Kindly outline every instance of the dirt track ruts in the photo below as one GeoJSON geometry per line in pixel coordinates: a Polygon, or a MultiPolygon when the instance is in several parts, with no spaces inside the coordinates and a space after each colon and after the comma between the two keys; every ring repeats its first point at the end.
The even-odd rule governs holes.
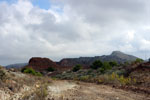
{"type": "Polygon", "coordinates": [[[150,98],[143,94],[141,94],[129,91],[125,91],[120,89],[116,89],[109,86],[103,85],[98,85],[91,83],[76,82],[70,81],[55,81],[50,85],[48,87],[48,92],[49,94],[47,98],[49,100],[150,100],[150,98]]]}

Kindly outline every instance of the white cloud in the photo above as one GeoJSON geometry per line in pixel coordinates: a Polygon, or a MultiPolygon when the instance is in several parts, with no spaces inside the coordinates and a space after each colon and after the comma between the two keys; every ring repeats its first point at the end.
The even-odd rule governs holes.
{"type": "Polygon", "coordinates": [[[122,0],[124,1],[116,0],[111,1],[109,0],[51,0],[51,8],[47,10],[38,7],[33,5],[30,0],[21,0],[9,4],[5,2],[0,2],[0,43],[1,47],[0,52],[0,64],[6,64],[18,62],[26,62],[29,58],[33,56],[37,56],[48,57],[54,60],[59,60],[64,57],[92,56],[105,54],[109,54],[114,50],[120,50],[128,53],[132,53],[139,56],[139,53],[143,52],[143,50],[149,50],[150,43],[149,28],[148,18],[150,17],[149,13],[147,12],[149,8],[147,0],[122,0]]]}

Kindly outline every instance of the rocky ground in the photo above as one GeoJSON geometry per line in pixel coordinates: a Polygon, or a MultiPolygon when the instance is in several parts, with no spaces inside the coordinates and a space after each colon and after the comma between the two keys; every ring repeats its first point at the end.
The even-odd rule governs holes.
{"type": "MultiPolygon", "coordinates": [[[[1,97],[0,95],[0,100],[145,100],[150,100],[150,97],[146,96],[146,95],[133,92],[129,91],[128,92],[120,89],[116,89],[109,86],[103,85],[98,85],[91,83],[86,83],[69,81],[65,81],[59,80],[60,81],[53,80],[52,83],[48,84],[46,89],[47,93],[45,98],[43,95],[43,99],[42,98],[34,97],[32,96],[36,96],[32,93],[35,93],[37,91],[38,85],[36,84],[32,86],[28,87],[29,86],[24,86],[24,88],[16,93],[12,94],[5,92],[1,90],[0,91],[1,97]],[[36,99],[37,98],[39,99],[36,99]]],[[[42,91],[41,94],[37,95],[40,97],[39,95],[42,95],[42,91]]],[[[40,88],[40,85],[39,86],[40,88]]]]}
{"type": "Polygon", "coordinates": [[[53,81],[53,83],[52,84],[48,86],[49,95],[47,96],[51,99],[48,100],[150,100],[150,97],[149,97],[145,95],[127,91],[122,90],[118,89],[115,89],[109,86],[103,85],[98,85],[91,83],[74,82],[72,81],[53,81]]]}
{"type": "Polygon", "coordinates": [[[3,68],[0,68],[0,74],[1,72],[0,78],[1,76],[0,85],[0,100],[150,100],[150,96],[149,95],[128,91],[123,90],[114,88],[110,87],[112,86],[103,85],[99,85],[92,83],[87,83],[75,81],[61,80],[56,80],[46,77],[39,77],[21,73],[22,72],[14,72],[8,71],[3,68]]]}

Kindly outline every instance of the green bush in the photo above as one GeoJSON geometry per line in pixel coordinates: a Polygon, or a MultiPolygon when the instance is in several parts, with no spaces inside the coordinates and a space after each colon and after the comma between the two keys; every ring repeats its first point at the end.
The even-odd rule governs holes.
{"type": "Polygon", "coordinates": [[[141,63],[145,60],[138,58],[137,58],[135,62],[136,63],[141,63]]]}
{"type": "Polygon", "coordinates": [[[36,72],[34,69],[30,68],[24,68],[23,67],[22,72],[25,73],[31,74],[37,76],[41,76],[43,75],[39,72],[36,72]]]}
{"type": "Polygon", "coordinates": [[[47,68],[48,73],[49,72],[52,72],[56,70],[55,68],[51,67],[47,68]]]}
{"type": "Polygon", "coordinates": [[[113,61],[111,61],[109,62],[110,66],[114,67],[118,66],[117,62],[113,61]]]}
{"type": "Polygon", "coordinates": [[[75,72],[79,71],[82,67],[82,66],[78,64],[79,65],[77,65],[74,67],[73,67],[72,71],[75,72]]]}
{"type": "Polygon", "coordinates": [[[92,65],[90,67],[93,69],[97,69],[103,66],[103,63],[99,60],[95,60],[97,61],[94,61],[92,65]]]}
{"type": "Polygon", "coordinates": [[[105,69],[103,67],[98,69],[100,72],[100,73],[104,74],[105,73],[105,69]]]}
{"type": "Polygon", "coordinates": [[[108,62],[104,62],[101,68],[98,69],[103,75],[107,70],[111,70],[112,68],[112,67],[108,62]]]}
{"type": "Polygon", "coordinates": [[[81,76],[79,79],[79,80],[84,81],[89,81],[89,76],[87,75],[85,76],[81,76]]]}
{"type": "Polygon", "coordinates": [[[112,69],[112,67],[108,62],[104,62],[103,64],[103,68],[106,70],[108,70],[112,69]]]}

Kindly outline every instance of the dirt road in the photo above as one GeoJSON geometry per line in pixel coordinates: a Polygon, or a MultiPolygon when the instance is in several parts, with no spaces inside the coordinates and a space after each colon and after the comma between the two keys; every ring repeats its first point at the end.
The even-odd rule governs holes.
{"type": "Polygon", "coordinates": [[[55,81],[50,85],[48,87],[48,91],[49,95],[47,96],[47,100],[150,100],[150,98],[145,96],[141,94],[139,94],[132,92],[128,92],[123,90],[117,89],[115,89],[109,86],[102,85],[98,85],[90,83],[75,82],[69,81],[55,81]]]}

